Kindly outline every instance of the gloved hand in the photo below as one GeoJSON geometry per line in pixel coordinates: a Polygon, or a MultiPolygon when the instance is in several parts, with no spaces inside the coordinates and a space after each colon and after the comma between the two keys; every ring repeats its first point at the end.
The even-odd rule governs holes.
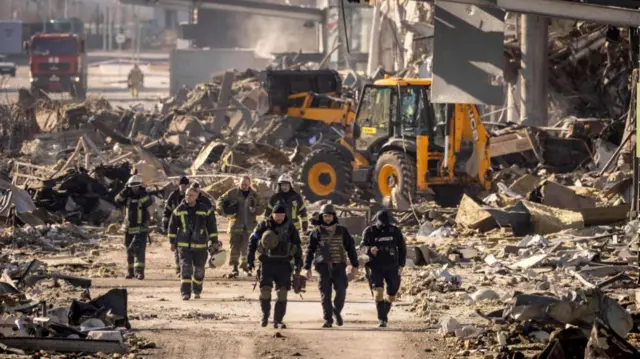
{"type": "Polygon", "coordinates": [[[303,221],[302,224],[302,229],[303,233],[307,233],[309,229],[309,225],[308,221],[303,221]]]}
{"type": "Polygon", "coordinates": [[[218,241],[210,241],[209,246],[211,253],[215,253],[219,251],[222,247],[222,242],[218,241]]]}

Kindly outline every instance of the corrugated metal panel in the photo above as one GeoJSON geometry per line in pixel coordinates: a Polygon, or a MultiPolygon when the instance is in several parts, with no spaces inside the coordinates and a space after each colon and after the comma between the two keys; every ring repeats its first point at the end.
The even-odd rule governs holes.
{"type": "Polygon", "coordinates": [[[466,103],[500,105],[504,103],[503,69],[504,63],[504,11],[491,7],[481,7],[444,1],[437,1],[435,13],[435,31],[433,69],[433,90],[432,101],[436,103],[466,103]]]}

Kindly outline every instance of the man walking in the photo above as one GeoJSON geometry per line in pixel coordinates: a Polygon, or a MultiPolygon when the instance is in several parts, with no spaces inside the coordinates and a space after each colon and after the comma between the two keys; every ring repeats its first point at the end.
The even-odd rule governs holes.
{"type": "Polygon", "coordinates": [[[357,275],[359,263],[354,241],[346,228],[338,224],[337,215],[333,205],[327,204],[322,207],[320,215],[320,223],[311,232],[306,254],[305,268],[307,272],[307,278],[311,278],[312,274],[311,266],[315,264],[315,269],[320,274],[319,285],[324,321],[323,328],[332,328],[334,315],[338,326],[343,326],[341,312],[344,306],[348,284],[348,279],[346,270],[347,264],[347,256],[352,266],[352,276],[357,275]],[[332,286],[335,291],[335,298],[332,306],[332,286]]]}
{"type": "Polygon", "coordinates": [[[132,97],[136,99],[138,98],[140,88],[142,88],[144,80],[144,75],[138,65],[139,64],[134,64],[134,67],[129,72],[127,81],[129,89],[130,89],[132,97]]]}
{"type": "MultiPolygon", "coordinates": [[[[180,178],[179,183],[178,189],[174,190],[169,196],[165,202],[165,205],[163,215],[163,225],[164,233],[167,234],[168,232],[169,222],[172,214],[175,209],[183,202],[185,195],[186,191],[189,186],[189,179],[184,176],[180,178]]],[[[179,251],[175,251],[175,256],[176,274],[180,276],[179,251]]]]}
{"type": "Polygon", "coordinates": [[[152,204],[153,200],[142,185],[142,180],[140,176],[136,175],[130,177],[124,190],[115,197],[115,201],[118,206],[124,207],[125,213],[125,220],[124,225],[125,229],[125,244],[127,256],[128,272],[126,279],[130,279],[134,277],[140,280],[144,280],[145,259],[150,217],[149,208],[152,204]]]}
{"type": "Polygon", "coordinates": [[[278,192],[273,195],[270,199],[267,207],[265,211],[265,217],[268,217],[271,213],[274,206],[278,203],[284,204],[287,217],[299,232],[302,228],[302,232],[306,234],[308,230],[308,219],[307,210],[302,196],[293,190],[293,179],[290,175],[285,173],[278,178],[278,192]]]}
{"type": "Polygon", "coordinates": [[[388,314],[399,290],[401,281],[401,277],[406,261],[406,245],[405,240],[400,229],[392,224],[392,218],[390,214],[387,210],[380,210],[375,217],[375,225],[367,227],[363,233],[363,240],[362,244],[370,260],[365,265],[370,271],[370,281],[375,293],[375,299],[379,322],[379,327],[386,327],[388,320],[388,314]],[[387,298],[384,300],[384,293],[385,283],[386,287],[387,298]]]}
{"type": "Polygon", "coordinates": [[[186,192],[185,199],[174,211],[170,220],[168,236],[171,244],[171,251],[180,251],[181,281],[181,294],[183,300],[189,300],[193,291],[194,299],[199,299],[202,291],[208,252],[207,247],[213,247],[217,251],[222,247],[218,239],[217,225],[214,211],[202,203],[197,201],[198,191],[190,187],[186,192]]]}
{"type": "Polygon", "coordinates": [[[251,178],[248,176],[243,176],[240,181],[238,188],[234,188],[228,191],[220,197],[217,203],[218,212],[229,219],[228,233],[230,234],[230,253],[229,264],[232,268],[231,277],[237,277],[239,273],[239,265],[246,274],[250,275],[248,269],[246,259],[250,234],[257,224],[256,215],[264,210],[260,195],[255,192],[251,185],[251,178]]]}
{"type": "Polygon", "coordinates": [[[285,205],[277,204],[273,208],[271,215],[259,224],[250,238],[250,244],[248,254],[248,262],[249,270],[253,270],[256,252],[259,253],[259,260],[261,264],[259,280],[260,290],[260,301],[262,313],[261,327],[267,326],[271,308],[271,294],[274,283],[277,294],[277,300],[275,304],[273,322],[275,328],[286,328],[283,319],[286,312],[287,300],[287,295],[292,283],[292,261],[295,275],[299,275],[302,267],[302,253],[299,233],[287,218],[285,205]]]}

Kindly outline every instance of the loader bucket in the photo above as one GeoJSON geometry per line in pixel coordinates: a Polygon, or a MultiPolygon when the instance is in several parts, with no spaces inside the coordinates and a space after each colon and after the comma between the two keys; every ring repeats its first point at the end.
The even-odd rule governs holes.
{"type": "MultiPolygon", "coordinates": [[[[292,95],[311,92],[319,94],[327,94],[336,97],[340,97],[342,88],[342,83],[341,78],[338,72],[333,70],[265,70],[261,74],[262,87],[266,90],[268,97],[269,110],[266,114],[277,115],[286,115],[288,107],[302,107],[303,97],[292,99],[288,97],[292,95]]],[[[331,101],[327,99],[318,98],[313,101],[327,101],[327,106],[331,101]]],[[[326,107],[320,103],[312,105],[314,107],[326,107]]]]}

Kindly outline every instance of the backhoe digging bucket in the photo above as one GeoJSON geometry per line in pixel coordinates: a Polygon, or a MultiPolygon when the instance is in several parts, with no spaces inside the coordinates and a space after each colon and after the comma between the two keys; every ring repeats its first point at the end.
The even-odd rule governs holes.
{"type": "MultiPolygon", "coordinates": [[[[306,70],[302,71],[290,70],[265,70],[261,74],[262,87],[266,90],[268,97],[269,110],[266,114],[273,115],[286,115],[289,107],[294,107],[298,108],[302,107],[304,96],[293,99],[288,98],[290,95],[313,92],[312,93],[329,95],[333,97],[340,97],[342,88],[342,82],[339,73],[333,70],[306,70]]],[[[311,107],[331,107],[332,103],[331,99],[319,97],[313,100],[314,102],[311,107]]]]}

